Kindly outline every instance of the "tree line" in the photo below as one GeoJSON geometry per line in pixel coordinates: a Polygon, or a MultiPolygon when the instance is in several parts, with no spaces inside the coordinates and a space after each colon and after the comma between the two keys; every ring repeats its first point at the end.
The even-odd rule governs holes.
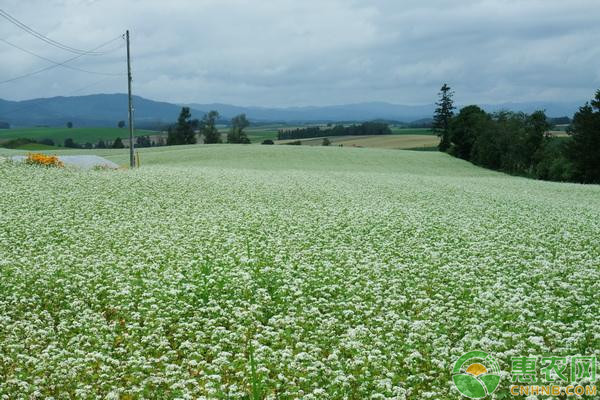
{"type": "Polygon", "coordinates": [[[580,108],[574,115],[566,137],[553,137],[549,132],[552,127],[544,111],[537,111],[531,114],[503,111],[489,114],[476,105],[470,105],[463,108],[456,114],[452,99],[453,93],[449,86],[444,84],[441,89],[434,116],[433,130],[440,137],[439,150],[484,167],[509,173],[545,180],[578,182],[583,183],[600,183],[600,90],[597,91],[594,99],[580,108]]]}
{"type": "Polygon", "coordinates": [[[392,133],[388,124],[380,122],[370,121],[372,122],[365,122],[358,125],[355,124],[347,126],[341,125],[336,125],[333,127],[322,128],[318,126],[292,129],[280,129],[277,136],[278,140],[297,139],[313,138],[317,137],[330,136],[364,135],[383,135],[392,133]]]}
{"type": "MultiPolygon", "coordinates": [[[[176,124],[168,128],[167,145],[176,145],[193,144],[197,143],[197,133],[202,139],[205,144],[223,143],[221,134],[216,126],[220,116],[219,111],[211,111],[205,114],[201,120],[193,119],[189,107],[183,107],[181,111],[176,124]]],[[[232,143],[249,144],[250,142],[245,130],[250,124],[245,114],[236,115],[231,121],[231,125],[227,137],[227,143],[232,143]]]]}
{"type": "MultiPolygon", "coordinates": [[[[84,144],[77,143],[71,138],[65,139],[63,145],[65,148],[86,149],[102,149],[113,148],[118,149],[126,147],[121,138],[117,137],[114,141],[106,140],[100,140],[94,144],[87,142],[84,144]]],[[[141,148],[142,147],[146,147],[165,146],[165,140],[159,136],[157,140],[152,140],[149,135],[135,136],[135,147],[141,148]]],[[[54,146],[55,144],[52,139],[44,139],[37,142],[39,143],[54,146]]]]}

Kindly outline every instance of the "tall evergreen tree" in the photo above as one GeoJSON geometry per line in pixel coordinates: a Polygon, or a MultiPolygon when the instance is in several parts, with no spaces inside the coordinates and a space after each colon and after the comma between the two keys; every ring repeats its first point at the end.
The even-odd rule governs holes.
{"type": "Polygon", "coordinates": [[[177,124],[175,128],[176,132],[176,136],[181,143],[177,144],[192,144],[196,143],[196,139],[194,130],[192,126],[190,107],[183,107],[178,118],[177,124]]]}
{"type": "Polygon", "coordinates": [[[170,126],[168,130],[167,145],[175,145],[192,144],[196,143],[196,137],[189,107],[182,107],[182,108],[175,126],[170,126]]]}
{"type": "Polygon", "coordinates": [[[575,179],[585,183],[600,183],[600,90],[598,90],[593,100],[580,108],[578,112],[574,114],[572,125],[568,133],[573,137],[567,148],[567,156],[573,164],[575,179]]]}
{"type": "Polygon", "coordinates": [[[112,148],[118,149],[123,148],[125,147],[123,143],[121,138],[119,137],[117,137],[113,143],[112,146],[112,148]]]}
{"type": "Polygon", "coordinates": [[[245,114],[241,114],[234,117],[231,122],[231,128],[227,136],[227,143],[234,143],[249,144],[250,140],[249,139],[244,131],[245,128],[249,126],[250,123],[247,119],[245,114]]]}
{"type": "Polygon", "coordinates": [[[454,114],[453,110],[455,109],[452,98],[454,93],[448,85],[445,82],[439,93],[440,98],[436,105],[437,107],[434,114],[433,121],[433,131],[440,137],[439,150],[442,151],[446,151],[450,146],[450,122],[454,114]]]}
{"type": "Polygon", "coordinates": [[[213,110],[206,114],[204,116],[200,124],[200,132],[204,137],[204,143],[207,144],[222,143],[221,135],[216,126],[216,122],[219,117],[219,113],[213,110]]]}

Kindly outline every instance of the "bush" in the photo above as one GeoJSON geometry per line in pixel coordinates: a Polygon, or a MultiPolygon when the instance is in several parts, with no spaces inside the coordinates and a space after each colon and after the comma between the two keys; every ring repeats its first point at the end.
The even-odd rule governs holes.
{"type": "Polygon", "coordinates": [[[331,143],[331,141],[327,138],[323,138],[322,145],[323,146],[329,146],[331,143]]]}
{"type": "Polygon", "coordinates": [[[266,145],[273,145],[274,143],[274,141],[270,139],[267,139],[263,140],[261,144],[266,145]]]}
{"type": "Polygon", "coordinates": [[[50,146],[54,146],[55,144],[55,143],[52,139],[46,138],[38,141],[38,143],[50,146]]]}
{"type": "Polygon", "coordinates": [[[566,140],[561,138],[549,138],[544,144],[540,150],[535,156],[538,161],[534,173],[535,177],[539,179],[555,181],[569,181],[573,180],[574,170],[573,164],[569,161],[565,155],[565,147],[569,144],[570,138],[566,140]]]}
{"type": "Polygon", "coordinates": [[[69,148],[80,148],[81,146],[75,142],[72,138],[66,138],[64,142],[64,147],[69,148]]]}
{"type": "Polygon", "coordinates": [[[299,140],[295,140],[297,141],[292,141],[284,144],[288,145],[300,145],[303,143],[299,140]]]}
{"type": "Polygon", "coordinates": [[[24,138],[16,138],[18,139],[14,139],[1,143],[1,147],[14,149],[27,144],[36,143],[35,141],[30,139],[24,138]]]}

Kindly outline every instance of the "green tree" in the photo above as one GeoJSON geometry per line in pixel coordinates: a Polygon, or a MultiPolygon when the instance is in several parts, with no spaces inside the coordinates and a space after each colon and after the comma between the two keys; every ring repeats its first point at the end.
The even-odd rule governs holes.
{"type": "Polygon", "coordinates": [[[471,105],[461,109],[458,115],[452,119],[449,128],[449,137],[451,144],[450,153],[460,158],[467,160],[471,159],[473,146],[478,136],[480,136],[482,131],[488,127],[489,117],[484,110],[475,105],[471,105]]]}
{"type": "Polygon", "coordinates": [[[76,144],[72,138],[66,138],[64,142],[64,147],[69,148],[78,148],[80,147],[77,143],[76,144]]]}
{"type": "Polygon", "coordinates": [[[170,126],[168,130],[167,145],[175,145],[192,144],[196,143],[196,137],[189,107],[182,107],[182,108],[175,126],[170,126]]]}
{"type": "Polygon", "coordinates": [[[68,127],[66,128],[70,128],[69,129],[73,127],[73,123],[69,121],[70,122],[67,122],[66,126],[68,127]]]}
{"type": "Polygon", "coordinates": [[[168,130],[166,144],[168,146],[176,145],[182,143],[178,143],[178,139],[176,135],[176,132],[171,125],[170,127],[169,125],[168,130]]]}
{"type": "Polygon", "coordinates": [[[117,137],[113,143],[112,146],[112,148],[116,149],[120,149],[125,147],[123,143],[121,138],[119,137],[117,137]]]}
{"type": "Polygon", "coordinates": [[[322,146],[329,146],[331,145],[331,141],[327,138],[323,138],[322,142],[322,146]]]}
{"type": "Polygon", "coordinates": [[[567,148],[566,153],[567,157],[572,163],[574,170],[574,178],[578,181],[586,183],[600,183],[600,90],[598,90],[595,95],[594,99],[580,108],[575,114],[573,118],[572,124],[568,132],[572,139],[567,148]]]}
{"type": "Polygon", "coordinates": [[[205,114],[200,123],[200,132],[204,137],[204,143],[207,144],[222,143],[221,135],[216,126],[216,122],[219,117],[219,113],[213,110],[206,114],[205,114]]]}
{"type": "Polygon", "coordinates": [[[125,126],[125,122],[124,120],[120,120],[118,123],[118,128],[124,128],[125,126]]]}
{"type": "Polygon", "coordinates": [[[453,110],[455,109],[452,98],[454,93],[448,85],[445,82],[439,93],[440,98],[436,105],[437,107],[434,113],[433,122],[433,131],[440,137],[439,150],[442,151],[446,151],[450,146],[450,137],[449,133],[450,127],[450,122],[454,114],[453,110]]]}
{"type": "Polygon", "coordinates": [[[107,147],[106,143],[102,140],[99,140],[95,147],[99,149],[103,149],[107,148],[107,147]]]}
{"type": "Polygon", "coordinates": [[[540,160],[540,155],[549,138],[548,133],[551,128],[551,125],[544,111],[535,111],[534,113],[526,117],[525,124],[525,133],[524,140],[522,144],[522,154],[525,164],[525,166],[529,174],[533,173],[535,166],[540,160]]]}
{"type": "Polygon", "coordinates": [[[249,144],[250,140],[249,139],[244,131],[244,129],[250,125],[249,121],[247,119],[245,114],[241,114],[234,117],[231,121],[231,126],[230,130],[227,135],[227,143],[234,143],[249,144]]]}

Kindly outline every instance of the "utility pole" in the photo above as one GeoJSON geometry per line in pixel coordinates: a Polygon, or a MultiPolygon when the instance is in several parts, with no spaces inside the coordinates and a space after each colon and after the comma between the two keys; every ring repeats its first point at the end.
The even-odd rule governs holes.
{"type": "Polygon", "coordinates": [[[130,168],[135,168],[134,146],[133,135],[133,115],[132,92],[132,88],[131,90],[132,82],[131,66],[130,57],[130,45],[129,30],[127,30],[126,33],[127,62],[128,88],[128,109],[129,131],[129,138],[130,160],[130,168]]]}

